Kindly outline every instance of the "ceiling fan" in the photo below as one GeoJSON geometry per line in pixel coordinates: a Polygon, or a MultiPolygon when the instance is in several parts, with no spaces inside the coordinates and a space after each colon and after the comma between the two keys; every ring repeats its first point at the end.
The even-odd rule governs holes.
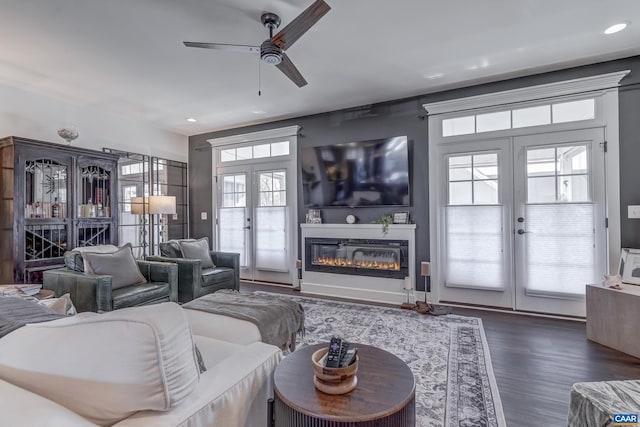
{"type": "Polygon", "coordinates": [[[284,51],[291,47],[294,43],[326,14],[332,8],[323,0],[317,0],[274,36],[273,31],[279,27],[281,21],[279,16],[268,12],[261,15],[261,23],[269,30],[269,37],[259,46],[196,42],[183,42],[185,46],[189,47],[226,50],[247,53],[259,53],[263,62],[274,65],[299,87],[305,86],[307,82],[289,58],[284,51]]]}

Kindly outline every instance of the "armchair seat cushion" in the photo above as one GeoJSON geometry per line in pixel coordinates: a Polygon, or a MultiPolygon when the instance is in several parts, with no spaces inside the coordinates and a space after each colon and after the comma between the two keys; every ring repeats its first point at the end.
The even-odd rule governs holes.
{"type": "Polygon", "coordinates": [[[117,309],[142,305],[153,302],[166,301],[170,301],[170,292],[171,290],[169,284],[164,282],[152,282],[154,283],[149,283],[115,289],[112,289],[113,309],[117,309]]]}
{"type": "Polygon", "coordinates": [[[233,281],[235,276],[235,272],[232,268],[224,267],[215,267],[217,268],[202,269],[202,286],[206,287],[218,284],[225,281],[233,281]]]}

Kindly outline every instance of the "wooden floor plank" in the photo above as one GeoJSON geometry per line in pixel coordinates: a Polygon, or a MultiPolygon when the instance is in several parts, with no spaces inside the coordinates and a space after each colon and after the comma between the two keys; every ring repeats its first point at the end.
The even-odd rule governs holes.
{"type": "MultiPolygon", "coordinates": [[[[575,382],[633,379],[640,379],[640,360],[622,353],[587,340],[586,335],[586,326],[584,322],[537,317],[473,309],[453,307],[451,311],[455,314],[482,318],[492,362],[508,425],[522,427],[565,426],[571,387],[575,382]]],[[[241,282],[241,290],[246,291],[260,290],[279,293],[313,297],[294,291],[290,288],[241,282]]]]}

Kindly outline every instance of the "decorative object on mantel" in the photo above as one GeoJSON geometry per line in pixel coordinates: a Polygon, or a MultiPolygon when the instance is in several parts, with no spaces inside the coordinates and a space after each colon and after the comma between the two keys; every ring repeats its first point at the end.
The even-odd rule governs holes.
{"type": "Polygon", "coordinates": [[[446,307],[441,307],[434,306],[428,303],[427,298],[427,293],[431,291],[430,286],[430,277],[431,275],[430,262],[423,261],[421,264],[421,274],[424,278],[425,282],[425,298],[424,302],[420,301],[416,301],[416,306],[415,310],[419,313],[424,314],[429,314],[435,316],[446,315],[450,313],[450,310],[446,307]]]}
{"type": "Polygon", "coordinates": [[[393,220],[392,216],[388,214],[384,214],[378,219],[372,222],[372,223],[377,224],[381,224],[382,226],[382,232],[384,236],[388,233],[388,229],[389,225],[393,222],[393,220]]]}
{"type": "Polygon", "coordinates": [[[345,218],[347,224],[353,224],[357,223],[358,219],[355,215],[351,214],[350,214],[346,216],[346,220],[345,218]]]}
{"type": "Polygon", "coordinates": [[[309,209],[306,215],[306,223],[311,224],[320,224],[322,223],[321,212],[319,209],[309,209]]]}
{"type": "Polygon", "coordinates": [[[393,224],[408,224],[409,222],[409,212],[403,211],[405,212],[395,212],[393,215],[393,224]]]}
{"type": "Polygon", "coordinates": [[[79,134],[77,130],[77,129],[70,127],[68,128],[62,128],[57,131],[58,135],[65,140],[66,140],[69,145],[70,145],[72,141],[78,138],[79,134]]]}
{"type": "Polygon", "coordinates": [[[616,274],[618,275],[604,275],[604,281],[603,285],[610,288],[615,289],[622,289],[622,278],[620,274],[616,274]]]}

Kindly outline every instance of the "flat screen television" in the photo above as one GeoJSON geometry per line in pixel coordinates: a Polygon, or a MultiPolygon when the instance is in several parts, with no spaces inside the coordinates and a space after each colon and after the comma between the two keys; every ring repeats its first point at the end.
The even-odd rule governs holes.
{"type": "Polygon", "coordinates": [[[408,144],[406,135],[388,138],[337,144],[301,149],[301,168],[304,203],[305,207],[409,206],[409,189],[408,144]]]}

